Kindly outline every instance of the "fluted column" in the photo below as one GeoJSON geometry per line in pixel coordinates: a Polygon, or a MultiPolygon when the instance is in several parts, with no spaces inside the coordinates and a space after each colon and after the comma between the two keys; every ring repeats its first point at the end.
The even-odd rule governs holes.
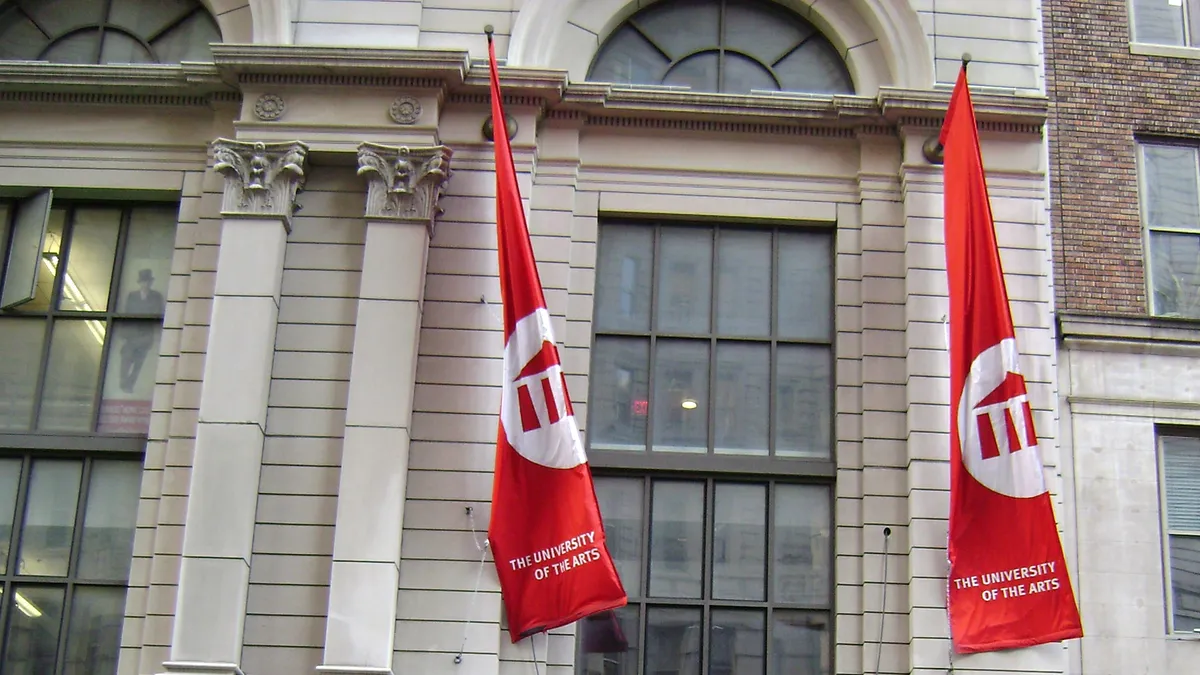
{"type": "Polygon", "coordinates": [[[365,143],[359,146],[359,174],[369,179],[366,206],[366,237],[346,414],[324,658],[318,671],[343,675],[392,674],[392,666],[403,513],[405,499],[411,415],[428,247],[452,152],[444,147],[391,147],[365,143]]]}
{"type": "Polygon", "coordinates": [[[217,675],[239,675],[254,525],[285,248],[295,197],[303,183],[307,147],[302,143],[252,143],[220,139],[213,142],[214,169],[225,176],[222,228],[182,549],[183,553],[169,660],[163,665],[167,673],[199,673],[217,675]]]}

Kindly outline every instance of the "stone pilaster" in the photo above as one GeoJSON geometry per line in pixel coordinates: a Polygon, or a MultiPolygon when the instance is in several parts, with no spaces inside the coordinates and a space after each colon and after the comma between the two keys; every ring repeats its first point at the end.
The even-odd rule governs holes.
{"type": "Polygon", "coordinates": [[[394,672],[392,664],[403,515],[405,499],[413,396],[428,247],[452,152],[446,147],[391,147],[365,143],[359,146],[359,174],[368,177],[365,247],[352,359],[340,479],[324,660],[318,671],[343,675],[387,675],[394,672]]]}
{"type": "Polygon", "coordinates": [[[239,675],[254,525],[286,239],[296,196],[304,181],[307,146],[302,143],[252,143],[220,139],[213,142],[214,169],[225,176],[223,219],[182,550],[182,557],[172,642],[165,672],[239,675]]]}

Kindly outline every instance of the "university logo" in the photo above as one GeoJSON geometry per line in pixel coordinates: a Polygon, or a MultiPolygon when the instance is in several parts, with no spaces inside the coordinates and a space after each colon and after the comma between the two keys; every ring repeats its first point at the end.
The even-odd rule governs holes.
{"type": "Polygon", "coordinates": [[[1015,338],[1005,338],[999,343],[983,351],[974,361],[966,378],[957,416],[964,466],[975,479],[993,491],[1015,498],[1033,497],[1046,492],[1040,453],[1024,378],[1019,371],[1015,338]]]}
{"type": "Polygon", "coordinates": [[[506,346],[504,357],[504,390],[502,395],[501,418],[506,438],[515,451],[528,460],[547,467],[565,469],[575,467],[587,461],[567,391],[563,370],[554,340],[548,311],[544,308],[538,308],[517,322],[506,346]]]}

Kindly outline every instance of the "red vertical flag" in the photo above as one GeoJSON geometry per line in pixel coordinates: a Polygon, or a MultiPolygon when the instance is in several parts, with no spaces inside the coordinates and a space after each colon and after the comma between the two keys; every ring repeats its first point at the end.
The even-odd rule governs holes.
{"type": "Polygon", "coordinates": [[[1023,647],[1082,636],[1082,629],[1045,480],[1026,383],[1019,369],[1017,347],[986,186],[975,117],[963,67],[954,90],[940,138],[944,148],[945,240],[950,303],[951,479],[948,555],[950,564],[948,608],[954,650],[965,653],[1023,647]]]}
{"type": "Polygon", "coordinates": [[[500,422],[496,454],[489,538],[498,574],[512,641],[570,623],[591,614],[623,606],[628,600],[607,549],[592,478],[571,404],[531,246],[502,107],[494,47],[489,34],[490,75],[497,190],[498,251],[505,341],[500,422]]]}

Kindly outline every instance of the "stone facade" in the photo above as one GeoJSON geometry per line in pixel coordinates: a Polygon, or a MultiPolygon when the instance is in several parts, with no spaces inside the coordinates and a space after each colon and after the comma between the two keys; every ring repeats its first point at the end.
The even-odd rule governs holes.
{"type": "MultiPolygon", "coordinates": [[[[180,210],[122,639],[120,674],[459,673],[498,675],[532,672],[530,645],[507,642],[494,570],[479,561],[489,510],[503,339],[499,319],[492,146],[480,132],[489,112],[483,27],[494,26],[508,113],[516,120],[515,161],[539,268],[579,422],[586,434],[598,230],[606,218],[686,217],[707,222],[815,226],[834,232],[835,453],[828,470],[834,494],[832,673],[1072,673],[1064,645],[951,659],[945,613],[948,411],[941,169],[925,161],[921,147],[938,130],[962,51],[970,53],[986,163],[1019,344],[1053,491],[1073,514],[1071,456],[1057,456],[1060,365],[1054,336],[1040,8],[1035,0],[990,3],[959,0],[780,1],[820,28],[846,62],[856,93],[836,96],[733,96],[587,82],[587,70],[603,39],[646,0],[210,0],[224,39],[211,62],[151,69],[0,61],[0,186],[15,195],[43,186],[112,198],[136,194],[179,200],[180,210]]],[[[574,635],[569,627],[535,639],[542,673],[573,673],[574,635]]]]}

